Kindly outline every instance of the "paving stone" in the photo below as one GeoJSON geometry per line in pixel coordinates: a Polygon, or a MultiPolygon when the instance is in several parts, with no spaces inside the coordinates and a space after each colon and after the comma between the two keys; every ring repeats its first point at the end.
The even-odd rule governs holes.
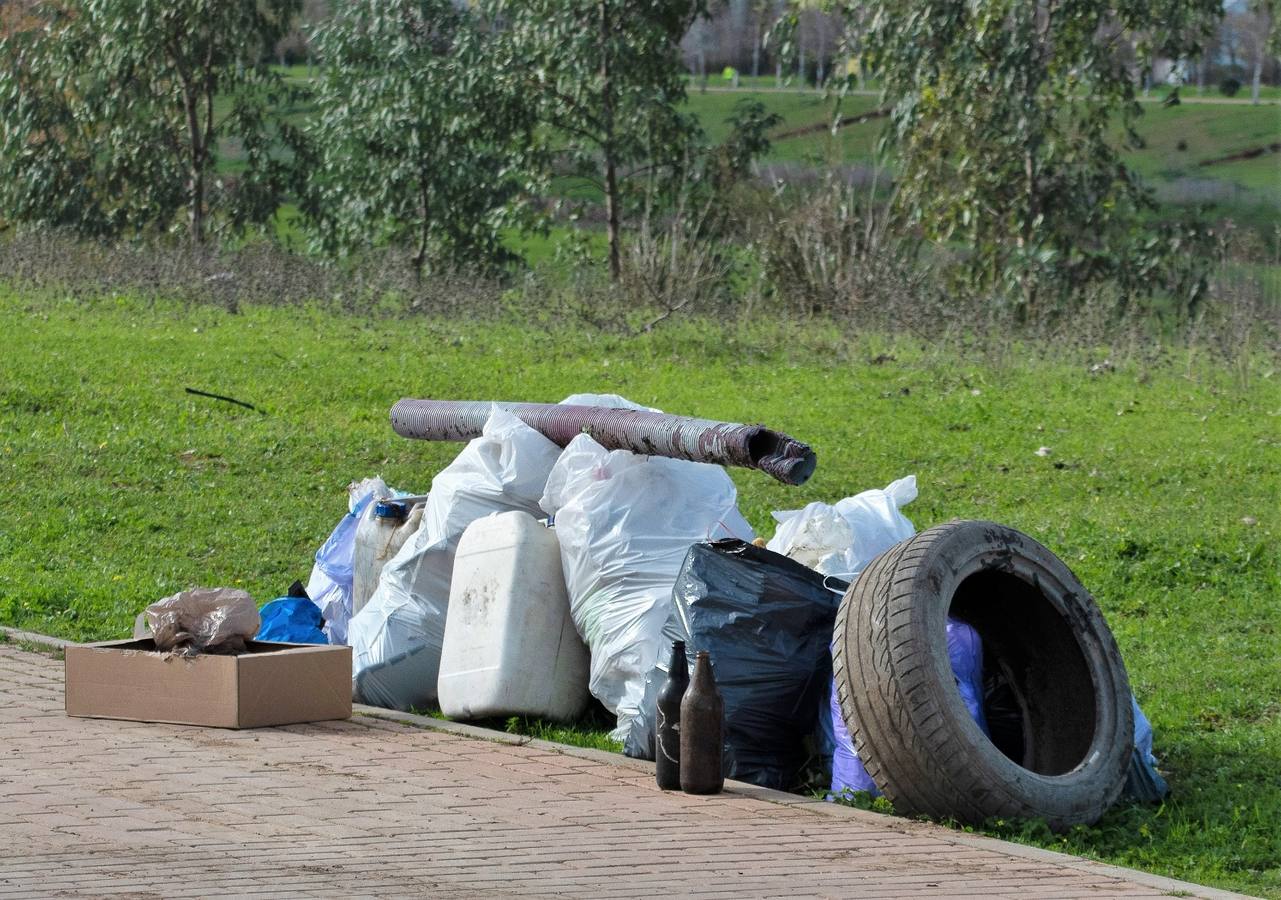
{"type": "Polygon", "coordinates": [[[593,898],[670,895],[710,898],[801,897],[1160,897],[1176,890],[1203,897],[1227,896],[1221,892],[914,823],[734,785],[717,797],[695,797],[659,791],[643,763],[548,744],[499,742],[362,715],[349,721],[243,731],[68,718],[62,710],[62,662],[0,643],[0,897],[97,896],[447,897],[548,896],[593,898]]]}

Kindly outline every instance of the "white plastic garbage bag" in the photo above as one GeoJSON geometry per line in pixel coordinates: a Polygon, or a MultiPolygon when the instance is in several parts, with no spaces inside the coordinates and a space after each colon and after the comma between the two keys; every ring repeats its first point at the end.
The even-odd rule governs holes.
{"type": "Polygon", "coordinates": [[[900,510],[918,497],[915,475],[908,475],[889,484],[882,490],[873,489],[839,501],[835,506],[836,510],[850,525],[855,541],[846,554],[846,577],[855,578],[875,558],[895,544],[912,536],[916,529],[900,510]]]}
{"type": "Polygon", "coordinates": [[[893,482],[883,490],[873,489],[841,500],[833,506],[819,502],[811,503],[799,510],[773,512],[779,528],[767,545],[769,549],[787,556],[824,574],[837,575],[851,581],[879,554],[915,533],[914,527],[900,510],[917,497],[916,476],[910,475],[893,482]]]}
{"type": "Polygon", "coordinates": [[[352,614],[353,556],[356,531],[362,516],[376,499],[389,496],[392,492],[381,478],[375,476],[348,485],[349,510],[315,555],[315,561],[306,588],[307,595],[319,608],[326,624],[323,629],[331,644],[347,644],[348,623],[352,614]]]}
{"type": "Polygon", "coordinates": [[[350,621],[349,634],[353,652],[353,694],[357,700],[400,709],[434,703],[455,552],[459,538],[470,523],[490,513],[521,510],[540,516],[539,498],[561,449],[510,413],[495,406],[481,436],[471,441],[451,464],[435,475],[420,526],[384,567],[371,600],[350,621]]]}
{"type": "Polygon", "coordinates": [[[581,393],[571,395],[560,401],[560,405],[576,405],[635,410],[644,410],[652,412],[661,412],[661,410],[637,404],[617,394],[604,394],[581,393]]]}
{"type": "Polygon", "coordinates": [[[780,525],[766,547],[824,574],[833,574],[843,571],[847,552],[854,544],[853,532],[849,524],[833,506],[816,501],[797,511],[776,512],[772,515],[780,525]]]}
{"type": "Polygon", "coordinates": [[[671,609],[673,586],[691,544],[731,536],[750,542],[754,532],[737,510],[735,485],[720,466],[637,454],[624,450],[608,451],[586,434],[577,436],[560,456],[548,479],[541,507],[554,517],[573,620],[591,653],[590,692],[619,717],[614,739],[626,741],[631,722],[641,710],[646,678],[663,649],[662,631],[671,609]]]}

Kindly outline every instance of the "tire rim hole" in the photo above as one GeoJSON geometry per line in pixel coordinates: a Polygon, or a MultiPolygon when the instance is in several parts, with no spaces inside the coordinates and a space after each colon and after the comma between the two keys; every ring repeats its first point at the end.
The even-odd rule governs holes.
{"type": "Polygon", "coordinates": [[[987,569],[963,579],[952,599],[949,615],[973,626],[983,642],[985,713],[993,746],[1017,765],[1043,776],[1066,775],[1087,761],[1097,728],[1095,692],[1092,674],[1073,627],[1037,586],[1009,572],[987,569]]]}

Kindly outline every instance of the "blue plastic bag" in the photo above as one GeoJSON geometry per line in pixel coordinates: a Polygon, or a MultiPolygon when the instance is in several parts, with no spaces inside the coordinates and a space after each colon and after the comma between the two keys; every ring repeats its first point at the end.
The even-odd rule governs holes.
{"type": "Polygon", "coordinates": [[[346,644],[348,623],[352,615],[353,561],[356,530],[361,518],[377,498],[396,495],[378,476],[348,485],[349,509],[315,555],[315,562],[305,590],[324,618],[327,643],[346,644]]]}
{"type": "Polygon", "coordinates": [[[1169,787],[1157,769],[1157,761],[1152,751],[1153,745],[1153,730],[1151,724],[1138,705],[1137,698],[1132,696],[1132,705],[1135,728],[1135,746],[1122,794],[1146,803],[1159,803],[1169,794],[1169,787]]]}
{"type": "MultiPolygon", "coordinates": [[[[984,712],[983,665],[982,642],[977,632],[965,623],[949,618],[947,624],[948,651],[959,692],[969,712],[985,735],[990,735],[984,712]]],[[[1169,787],[1157,769],[1157,761],[1153,753],[1153,729],[1132,694],[1132,705],[1135,727],[1133,755],[1122,793],[1141,802],[1159,803],[1169,794],[1169,787]]],[[[833,683],[830,705],[830,722],[835,744],[832,757],[832,779],[830,799],[847,791],[864,791],[874,796],[881,793],[859,759],[844,720],[833,683]]]]}
{"type": "MultiPolygon", "coordinates": [[[[949,617],[946,626],[948,652],[959,692],[967,709],[984,734],[988,733],[983,707],[983,661],[982,642],[976,630],[968,624],[949,617]]],[[[832,767],[831,795],[839,796],[848,791],[865,791],[874,796],[880,793],[858,756],[841,712],[834,683],[830,699],[830,718],[835,740],[832,767]]]]}
{"type": "Polygon", "coordinates": [[[254,640],[291,643],[328,644],[328,639],[322,630],[323,619],[317,606],[308,597],[282,597],[268,603],[260,611],[261,627],[254,640]]]}

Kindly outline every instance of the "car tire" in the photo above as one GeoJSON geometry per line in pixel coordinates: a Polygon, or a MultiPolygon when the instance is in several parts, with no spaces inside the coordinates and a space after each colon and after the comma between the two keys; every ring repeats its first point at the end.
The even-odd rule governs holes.
{"type": "Polygon", "coordinates": [[[834,672],[842,712],[866,769],[897,812],[977,824],[993,818],[1045,820],[1055,831],[1096,821],[1116,799],[1122,787],[1134,742],[1129,683],[1117,645],[1095,601],[1061,560],[1035,540],[1011,528],[986,521],[957,521],[930,529],[900,543],[876,558],[842,598],[834,633],[834,672]],[[983,640],[985,670],[1001,679],[1016,704],[1022,734],[1016,750],[998,748],[969,715],[954,681],[946,645],[945,625],[948,615],[973,625],[983,640]]]}

